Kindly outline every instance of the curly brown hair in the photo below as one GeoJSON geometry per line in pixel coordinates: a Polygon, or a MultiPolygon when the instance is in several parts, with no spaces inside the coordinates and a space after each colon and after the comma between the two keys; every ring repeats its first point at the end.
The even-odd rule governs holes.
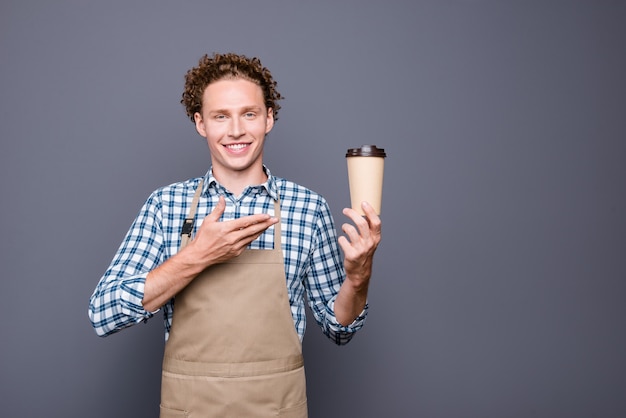
{"type": "Polygon", "coordinates": [[[284,98],[276,89],[277,83],[273,78],[270,71],[262,65],[259,59],[255,57],[251,58],[233,53],[220,54],[215,52],[212,56],[204,55],[199,61],[198,66],[189,70],[185,76],[185,84],[181,102],[184,106],[188,117],[194,122],[194,113],[202,111],[202,96],[207,86],[212,83],[224,79],[244,79],[259,85],[262,89],[267,109],[273,109],[273,118],[277,120],[280,106],[277,101],[284,98]]]}

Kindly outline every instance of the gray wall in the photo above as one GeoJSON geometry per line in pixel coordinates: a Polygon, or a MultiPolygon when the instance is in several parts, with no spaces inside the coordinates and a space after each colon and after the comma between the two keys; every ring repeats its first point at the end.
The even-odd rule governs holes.
{"type": "Polygon", "coordinates": [[[205,52],[233,51],[260,56],[276,77],[285,99],[281,116],[267,143],[267,163],[274,173],[315,189],[328,199],[339,227],[348,198],[344,153],[346,148],[372,142],[388,150],[383,210],[384,240],[377,255],[367,325],[348,347],[334,347],[311,325],[304,343],[312,417],[626,417],[626,111],[626,7],[624,1],[339,1],[293,2],[275,0],[242,2],[62,1],[4,0],[0,6],[0,109],[1,259],[0,416],[145,417],[157,416],[163,333],[160,318],[103,340],[95,337],[86,315],[89,296],[146,196],[156,187],[206,172],[209,153],[179,104],[184,72],[205,52]]]}

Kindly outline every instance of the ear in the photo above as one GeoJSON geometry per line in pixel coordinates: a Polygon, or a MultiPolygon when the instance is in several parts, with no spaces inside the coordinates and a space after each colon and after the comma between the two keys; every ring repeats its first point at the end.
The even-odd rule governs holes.
{"type": "Polygon", "coordinates": [[[194,119],[197,132],[201,135],[201,136],[206,138],[207,135],[206,130],[201,113],[200,112],[196,112],[195,114],[194,112],[194,119]]]}
{"type": "Polygon", "coordinates": [[[274,125],[274,119],[273,108],[269,108],[267,112],[266,129],[265,134],[269,133],[272,129],[274,125]]]}

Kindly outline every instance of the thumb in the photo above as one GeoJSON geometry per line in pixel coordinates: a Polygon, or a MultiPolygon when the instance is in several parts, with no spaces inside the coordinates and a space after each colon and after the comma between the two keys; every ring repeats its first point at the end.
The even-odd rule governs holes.
{"type": "Polygon", "coordinates": [[[218,222],[220,218],[224,212],[226,207],[225,198],[222,196],[220,196],[217,204],[210,214],[204,219],[207,220],[211,222],[218,222]]]}

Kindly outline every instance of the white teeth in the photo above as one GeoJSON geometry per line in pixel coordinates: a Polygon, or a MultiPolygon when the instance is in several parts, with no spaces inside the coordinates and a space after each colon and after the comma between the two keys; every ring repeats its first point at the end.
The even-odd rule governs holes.
{"type": "Polygon", "coordinates": [[[230,144],[232,145],[227,145],[228,149],[239,150],[244,148],[248,145],[244,144],[230,144]]]}

